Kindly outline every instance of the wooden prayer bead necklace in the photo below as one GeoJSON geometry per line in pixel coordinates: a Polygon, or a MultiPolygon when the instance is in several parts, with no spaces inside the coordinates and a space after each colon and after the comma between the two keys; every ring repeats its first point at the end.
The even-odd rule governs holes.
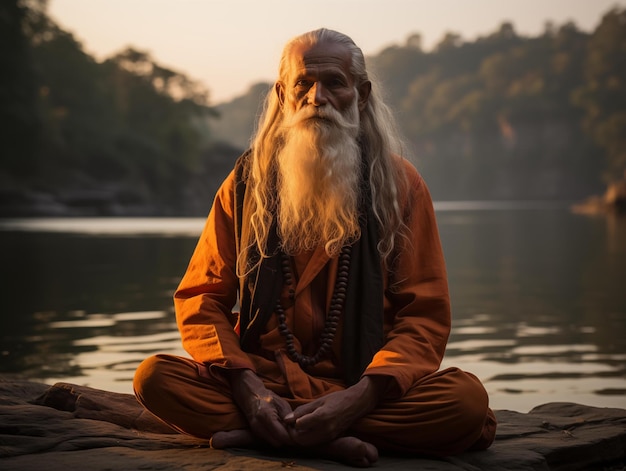
{"type": "MultiPolygon", "coordinates": [[[[275,310],[279,324],[278,328],[281,335],[285,338],[287,354],[294,361],[299,363],[303,368],[314,365],[328,355],[333,343],[340,315],[343,311],[346,295],[351,252],[351,246],[344,246],[339,257],[337,276],[331,300],[330,309],[326,319],[324,329],[319,339],[320,345],[318,351],[312,356],[305,355],[297,351],[294,345],[294,336],[287,325],[285,313],[279,298],[275,310]]],[[[293,298],[295,292],[293,288],[294,278],[291,268],[291,263],[289,258],[286,254],[282,254],[281,261],[281,267],[285,284],[289,287],[290,296],[293,298]]]]}

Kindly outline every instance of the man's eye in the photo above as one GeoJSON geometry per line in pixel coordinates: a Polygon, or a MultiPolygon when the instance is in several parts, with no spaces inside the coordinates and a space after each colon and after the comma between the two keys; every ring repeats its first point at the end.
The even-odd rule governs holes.
{"type": "Polygon", "coordinates": [[[309,80],[301,79],[303,80],[298,80],[296,83],[296,87],[305,88],[306,88],[310,87],[311,83],[309,80]]]}
{"type": "Polygon", "coordinates": [[[345,84],[343,80],[339,79],[333,79],[329,82],[329,86],[334,87],[343,87],[345,84]]]}

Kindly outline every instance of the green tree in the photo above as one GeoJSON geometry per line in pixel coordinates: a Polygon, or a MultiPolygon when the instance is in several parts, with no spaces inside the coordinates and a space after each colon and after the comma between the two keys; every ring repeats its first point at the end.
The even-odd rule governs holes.
{"type": "Polygon", "coordinates": [[[0,51],[9,66],[7,74],[2,74],[2,129],[9,132],[3,143],[8,150],[0,163],[0,170],[12,180],[12,191],[22,191],[22,195],[5,196],[0,204],[17,199],[28,200],[29,194],[41,193],[63,204],[112,204],[130,200],[171,213],[184,206],[185,185],[193,175],[204,172],[204,151],[208,142],[207,116],[214,115],[206,88],[184,74],[163,66],[146,53],[130,48],[101,63],[85,52],[73,35],[56,25],[45,13],[46,1],[3,2],[0,17],[7,27],[1,33],[8,41],[2,41],[0,51]]]}
{"type": "Polygon", "coordinates": [[[34,57],[38,73],[37,79],[40,92],[39,104],[44,124],[44,147],[40,165],[35,171],[40,174],[51,175],[66,173],[70,170],[90,171],[94,162],[100,158],[106,159],[112,155],[110,143],[114,120],[107,89],[102,82],[99,64],[90,56],[83,51],[80,43],[69,33],[62,30],[54,23],[49,22],[31,38],[34,57]]]}
{"type": "Polygon", "coordinates": [[[12,175],[22,176],[28,173],[36,162],[41,126],[37,103],[38,88],[35,78],[35,67],[28,35],[29,24],[36,13],[44,6],[44,2],[29,2],[18,0],[4,0],[0,5],[0,130],[4,156],[1,169],[12,175]]]}
{"type": "Polygon", "coordinates": [[[208,132],[206,118],[215,114],[208,104],[208,92],[200,85],[183,74],[161,66],[149,54],[129,47],[103,63],[104,80],[111,92],[113,105],[119,128],[114,140],[116,157],[119,167],[137,179],[144,179],[156,197],[170,201],[177,200],[184,184],[184,179],[199,168],[201,151],[207,142],[208,132]]]}
{"type": "Polygon", "coordinates": [[[577,89],[574,95],[575,102],[585,110],[584,126],[599,146],[605,151],[604,176],[608,183],[624,178],[626,174],[626,9],[615,8],[605,14],[600,24],[590,38],[585,61],[585,84],[577,89]]]}

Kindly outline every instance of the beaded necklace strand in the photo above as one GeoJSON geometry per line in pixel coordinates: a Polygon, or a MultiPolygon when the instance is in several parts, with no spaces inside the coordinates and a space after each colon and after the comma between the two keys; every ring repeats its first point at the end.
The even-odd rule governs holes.
{"type": "MultiPolygon", "coordinates": [[[[294,336],[287,325],[284,309],[279,298],[275,310],[279,324],[278,328],[281,335],[285,338],[287,354],[294,361],[298,363],[304,368],[316,364],[328,355],[332,346],[340,316],[343,311],[345,302],[351,253],[351,246],[343,246],[339,258],[337,276],[331,300],[330,309],[326,318],[324,329],[319,339],[320,346],[317,352],[312,356],[305,355],[297,351],[294,345],[294,336]]],[[[291,269],[290,257],[283,253],[281,257],[281,267],[284,281],[293,297],[294,291],[292,287],[294,283],[294,276],[291,269]]]]}

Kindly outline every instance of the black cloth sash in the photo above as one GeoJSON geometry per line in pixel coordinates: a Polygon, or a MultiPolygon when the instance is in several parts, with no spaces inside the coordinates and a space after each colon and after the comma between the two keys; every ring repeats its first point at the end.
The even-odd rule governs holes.
{"type": "MultiPolygon", "coordinates": [[[[341,362],[344,382],[348,385],[355,384],[376,353],[383,347],[383,285],[381,259],[377,248],[378,240],[378,224],[373,212],[371,201],[371,191],[369,185],[369,170],[364,163],[363,168],[361,209],[360,214],[361,237],[352,246],[351,259],[343,318],[342,338],[334,341],[342,341],[341,362]]],[[[280,263],[279,241],[274,220],[268,237],[266,253],[272,255],[263,259],[256,270],[240,281],[240,342],[242,350],[252,353],[258,350],[260,336],[269,319],[273,313],[283,285],[282,273],[280,263]]],[[[237,255],[241,249],[241,239],[243,219],[245,213],[244,202],[250,154],[249,150],[239,158],[235,166],[235,196],[236,218],[234,226],[237,244],[237,255]]],[[[259,255],[252,253],[252,257],[259,255]]]]}

